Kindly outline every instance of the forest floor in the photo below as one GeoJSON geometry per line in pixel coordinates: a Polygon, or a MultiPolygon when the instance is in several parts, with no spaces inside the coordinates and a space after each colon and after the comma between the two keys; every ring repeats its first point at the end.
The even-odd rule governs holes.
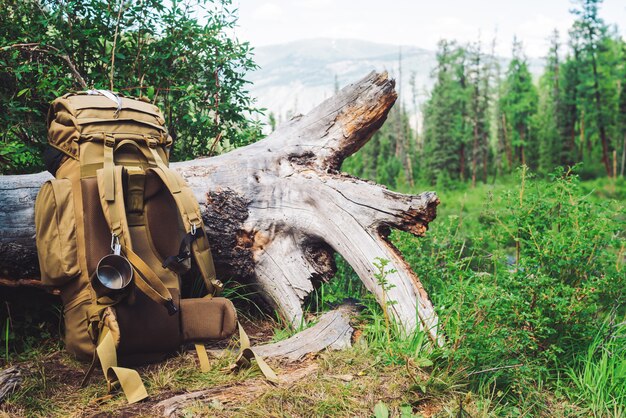
{"type": "MultiPolygon", "coordinates": [[[[0,416],[15,417],[29,416],[50,417],[176,416],[257,417],[282,416],[373,416],[376,407],[377,415],[386,410],[393,416],[413,417],[454,416],[462,409],[474,416],[480,407],[474,404],[471,398],[444,383],[445,390],[440,390],[427,371],[414,365],[390,365],[370,351],[356,330],[352,348],[340,351],[326,351],[311,355],[297,362],[274,360],[268,361],[278,374],[281,382],[277,385],[267,383],[256,367],[234,373],[227,371],[234,355],[211,359],[211,370],[205,373],[200,372],[194,350],[181,351],[164,362],[138,368],[150,396],[143,401],[128,406],[121,391],[108,395],[104,378],[99,369],[84,388],[80,385],[88,365],[76,361],[56,346],[43,346],[29,353],[28,357],[14,361],[9,365],[18,367],[24,377],[23,385],[0,407],[0,416]],[[173,396],[201,392],[181,402],[172,401],[173,396]]],[[[273,321],[266,320],[247,325],[253,345],[272,340],[276,325],[273,321]]]]}
{"type": "MultiPolygon", "coordinates": [[[[98,368],[86,386],[80,386],[88,365],[75,360],[56,344],[43,345],[1,367],[16,366],[25,378],[21,387],[0,406],[0,417],[191,417],[199,416],[222,417],[400,417],[404,418],[453,417],[500,417],[496,393],[491,399],[471,392],[463,382],[464,370],[434,370],[429,363],[422,364],[407,358],[406,364],[389,364],[388,359],[369,346],[356,322],[351,348],[338,351],[323,351],[294,362],[272,359],[267,361],[277,373],[281,383],[269,384],[255,366],[233,373],[228,370],[234,359],[234,349],[221,357],[210,357],[211,369],[204,373],[200,371],[195,351],[191,349],[179,352],[163,362],[137,368],[150,396],[146,400],[129,405],[120,390],[108,395],[104,377],[98,368]]],[[[278,329],[273,319],[245,323],[253,345],[274,341],[276,333],[284,335],[285,329],[278,329]]],[[[551,417],[570,417],[573,405],[561,399],[553,401],[549,407],[551,417]]]]}

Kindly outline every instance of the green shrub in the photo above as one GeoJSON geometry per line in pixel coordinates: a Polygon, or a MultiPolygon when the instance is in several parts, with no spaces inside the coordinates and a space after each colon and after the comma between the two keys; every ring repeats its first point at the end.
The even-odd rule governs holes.
{"type": "Polygon", "coordinates": [[[469,217],[459,208],[459,215],[446,213],[434,222],[426,239],[416,239],[404,233],[395,233],[394,240],[428,290],[439,314],[449,344],[441,356],[451,363],[450,367],[467,367],[475,388],[495,384],[512,395],[530,395],[540,382],[555,377],[557,360],[572,359],[576,353],[586,351],[597,332],[597,327],[611,310],[624,311],[624,288],[626,284],[624,260],[625,239],[623,228],[626,213],[623,206],[614,201],[600,200],[582,188],[577,176],[571,172],[557,171],[547,180],[534,179],[522,168],[519,183],[491,197],[484,189],[473,192],[484,197],[484,206],[480,214],[469,217]]]}

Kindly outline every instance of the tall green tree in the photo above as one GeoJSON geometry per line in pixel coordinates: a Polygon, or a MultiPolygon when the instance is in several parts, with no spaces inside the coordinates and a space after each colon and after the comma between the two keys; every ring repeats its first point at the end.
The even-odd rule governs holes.
{"type": "Polygon", "coordinates": [[[621,150],[620,175],[623,178],[625,174],[626,158],[626,42],[622,42],[622,66],[621,70],[622,74],[620,86],[620,92],[618,110],[618,130],[619,134],[618,141],[621,136],[622,141],[621,150]]]}
{"type": "Polygon", "coordinates": [[[562,144],[563,154],[561,160],[561,165],[572,165],[577,162],[582,160],[582,156],[577,146],[582,118],[581,107],[579,104],[579,95],[580,71],[577,58],[579,54],[578,48],[574,47],[571,53],[560,66],[559,88],[559,102],[556,109],[558,116],[558,129],[560,140],[562,144]]]}
{"type": "Polygon", "coordinates": [[[489,108],[491,100],[491,93],[490,89],[491,75],[492,57],[488,56],[482,52],[480,40],[468,47],[467,54],[469,63],[467,71],[468,75],[468,117],[471,130],[471,175],[472,185],[475,186],[478,176],[482,177],[483,182],[487,181],[488,166],[489,160],[489,134],[490,130],[489,121],[489,108]]]}
{"type": "Polygon", "coordinates": [[[345,160],[342,166],[343,170],[353,175],[371,180],[388,186],[393,189],[405,190],[412,186],[419,173],[419,160],[415,133],[411,128],[409,115],[405,108],[397,102],[391,110],[386,122],[373,136],[367,144],[359,151],[345,160]]]}
{"type": "Polygon", "coordinates": [[[49,101],[68,91],[89,88],[112,89],[124,94],[143,97],[161,106],[174,140],[173,159],[183,159],[215,153],[219,147],[238,145],[257,139],[260,135],[260,128],[246,116],[256,111],[247,90],[246,72],[255,68],[249,44],[236,40],[229,34],[237,21],[236,12],[229,0],[207,0],[162,2],[158,0],[78,0],[69,2],[58,0],[0,0],[0,149],[1,172],[32,171],[41,169],[37,156],[46,138],[45,117],[49,101]]]}
{"type": "MultiPolygon", "coordinates": [[[[570,35],[580,52],[577,58],[580,66],[581,78],[579,86],[580,102],[586,117],[581,122],[587,126],[586,139],[596,138],[600,146],[600,160],[608,176],[613,176],[611,155],[615,147],[613,136],[615,132],[616,123],[615,119],[617,103],[617,80],[614,73],[617,64],[616,59],[615,46],[616,40],[610,36],[608,27],[599,16],[599,7],[603,0],[577,0],[576,7],[571,11],[577,18],[571,30],[570,35]]],[[[595,148],[591,144],[587,148],[590,159],[595,155],[595,148]]]]}
{"type": "Polygon", "coordinates": [[[439,42],[437,57],[437,66],[434,71],[435,83],[430,96],[424,107],[424,141],[425,179],[431,183],[441,180],[450,179],[457,179],[464,180],[466,176],[466,160],[468,139],[472,137],[467,130],[469,125],[467,119],[469,98],[466,75],[466,51],[453,42],[443,41],[439,42]]]}
{"type": "Polygon", "coordinates": [[[507,158],[509,170],[516,166],[527,165],[532,168],[536,168],[538,164],[536,143],[531,120],[537,109],[537,92],[532,80],[532,76],[528,68],[527,60],[522,50],[522,43],[515,39],[513,43],[512,57],[507,70],[505,79],[502,84],[498,105],[499,113],[499,121],[502,125],[502,133],[507,151],[507,158]]]}
{"type": "Polygon", "coordinates": [[[538,111],[535,116],[535,122],[538,145],[538,167],[544,173],[552,172],[554,167],[563,163],[565,141],[562,141],[559,130],[560,122],[560,114],[558,110],[561,106],[560,101],[561,97],[560,84],[560,66],[559,51],[560,47],[559,34],[555,29],[550,39],[550,45],[548,54],[546,58],[546,66],[544,72],[539,81],[538,111]]]}

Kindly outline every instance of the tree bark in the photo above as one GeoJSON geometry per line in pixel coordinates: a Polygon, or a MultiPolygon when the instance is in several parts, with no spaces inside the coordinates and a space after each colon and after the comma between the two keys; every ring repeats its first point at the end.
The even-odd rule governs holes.
{"type": "Polygon", "coordinates": [[[6,398],[20,388],[23,382],[23,378],[20,370],[16,367],[10,367],[10,368],[0,371],[0,405],[4,402],[6,398]]]}
{"type": "MultiPolygon", "coordinates": [[[[252,346],[255,353],[265,358],[275,358],[290,362],[300,361],[307,355],[320,352],[327,349],[332,350],[340,350],[351,347],[351,341],[354,330],[350,324],[350,320],[357,313],[354,305],[345,304],[320,316],[318,322],[309,328],[299,332],[287,339],[274,343],[252,346]]],[[[219,357],[230,351],[230,348],[225,350],[209,350],[209,353],[215,357],[219,357]]]]}
{"type": "MultiPolygon", "coordinates": [[[[427,330],[431,338],[441,343],[437,330],[437,317],[422,284],[388,239],[391,227],[422,236],[435,216],[439,200],[433,191],[411,196],[390,191],[384,187],[340,172],[342,161],[361,148],[383,123],[396,98],[394,83],[387,75],[372,72],[357,83],[348,86],[304,116],[296,116],[263,140],[223,155],[171,164],[191,186],[201,206],[207,231],[212,244],[216,268],[221,278],[236,277],[256,284],[265,300],[293,325],[300,325],[303,320],[302,300],[322,281],[330,280],[335,273],[334,253],[338,252],[354,269],[366,287],[408,332],[418,327],[427,330]],[[388,282],[393,288],[383,293],[374,276],[376,258],[390,259],[388,282]]],[[[34,240],[34,201],[39,188],[50,175],[41,174],[0,177],[0,279],[33,279],[39,275],[34,240]]]]}

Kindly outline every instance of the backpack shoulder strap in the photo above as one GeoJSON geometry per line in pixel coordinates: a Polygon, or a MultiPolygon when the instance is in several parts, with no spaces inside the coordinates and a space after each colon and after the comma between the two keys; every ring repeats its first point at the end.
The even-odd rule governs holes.
{"type": "Polygon", "coordinates": [[[195,260],[209,294],[218,295],[224,286],[216,277],[213,261],[207,236],[204,227],[198,203],[192,191],[179,174],[167,167],[163,168],[152,169],[161,179],[172,195],[180,213],[186,233],[179,254],[168,257],[163,264],[164,267],[172,267],[192,255],[195,260]]]}
{"type": "Polygon", "coordinates": [[[129,227],[124,208],[124,200],[122,182],[123,166],[111,166],[110,170],[106,167],[96,171],[100,203],[103,210],[104,216],[109,226],[111,232],[120,242],[123,248],[128,249],[132,249],[132,245],[129,227]],[[112,188],[115,191],[109,199],[108,195],[112,188]]]}

